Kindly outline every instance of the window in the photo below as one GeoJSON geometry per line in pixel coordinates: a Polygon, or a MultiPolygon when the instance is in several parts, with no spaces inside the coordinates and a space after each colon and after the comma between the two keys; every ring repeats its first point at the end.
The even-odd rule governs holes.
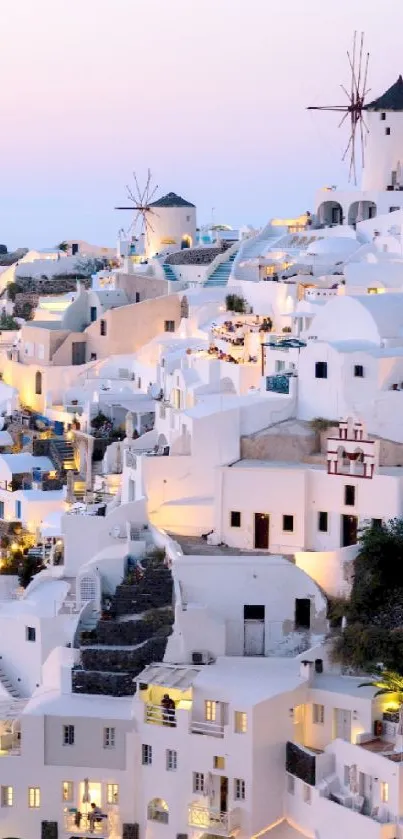
{"type": "Polygon", "coordinates": [[[193,793],[203,793],[204,791],[204,774],[202,773],[197,772],[193,772],[193,793]]]}
{"type": "Polygon", "coordinates": [[[164,331],[167,332],[174,332],[175,330],[175,321],[171,320],[168,320],[164,322],[164,331]]]}
{"type": "Polygon", "coordinates": [[[91,306],[90,309],[90,320],[91,322],[95,322],[97,318],[97,307],[95,306],[91,306]]]}
{"type": "Polygon", "coordinates": [[[167,749],[166,752],[166,770],[169,771],[175,771],[177,768],[177,754],[176,750],[167,749]]]}
{"type": "Polygon", "coordinates": [[[225,758],[222,756],[214,756],[213,761],[213,765],[215,770],[216,769],[225,770],[225,758]]]}
{"type": "Polygon", "coordinates": [[[152,763],[152,749],[151,745],[142,744],[142,764],[145,765],[151,765],[152,763]]]}
{"type": "Polygon", "coordinates": [[[36,630],[34,627],[26,626],[26,641],[33,642],[37,641],[36,640],[36,630]]]}
{"type": "Polygon", "coordinates": [[[40,787],[28,787],[28,806],[31,808],[40,808],[40,787]]]}
{"type": "Polygon", "coordinates": [[[104,739],[103,737],[104,744],[104,748],[115,748],[115,727],[105,727],[104,730],[104,739]]]}
{"type": "Polygon", "coordinates": [[[112,805],[119,803],[119,784],[113,784],[109,783],[107,786],[107,804],[112,805]]]}
{"type": "Polygon", "coordinates": [[[243,800],[241,801],[245,800],[245,782],[243,779],[239,779],[235,778],[234,781],[234,799],[238,801],[243,800]]]}
{"type": "Polygon", "coordinates": [[[63,728],[63,745],[74,745],[74,726],[72,725],[64,725],[63,728]]]}
{"type": "Polygon", "coordinates": [[[386,114],[385,112],[381,112],[380,117],[381,121],[385,121],[386,119],[386,114]]]}
{"type": "Polygon", "coordinates": [[[169,809],[167,804],[164,800],[160,799],[153,799],[149,804],[147,810],[147,814],[148,820],[151,820],[165,824],[168,824],[169,820],[169,809]]]}
{"type": "Polygon", "coordinates": [[[293,517],[292,515],[283,515],[283,532],[293,532],[294,528],[293,517]]]}
{"type": "Polygon", "coordinates": [[[387,782],[381,782],[380,785],[380,790],[381,802],[384,803],[388,803],[389,799],[389,786],[387,782]]]}
{"type": "Polygon", "coordinates": [[[354,365],[354,377],[358,377],[363,378],[364,376],[364,369],[362,365],[354,365]]]}
{"type": "Polygon", "coordinates": [[[18,499],[15,503],[15,515],[17,519],[21,519],[21,501],[19,500],[18,499]]]}
{"type": "Polygon", "coordinates": [[[140,294],[141,293],[137,292],[135,294],[135,301],[136,303],[140,302],[140,294]]]}
{"type": "Polygon", "coordinates": [[[1,786],[1,806],[6,807],[11,807],[13,804],[13,786],[1,786]]]}
{"type": "Polygon", "coordinates": [[[38,370],[35,375],[35,394],[37,395],[41,395],[42,393],[42,373],[38,370]]]}
{"type": "Polygon", "coordinates": [[[318,530],[321,532],[327,532],[328,530],[328,513],[326,512],[320,511],[318,514],[318,530]]]}
{"type": "Polygon", "coordinates": [[[292,795],[294,795],[295,789],[295,779],[293,775],[287,774],[287,792],[292,795]]]}
{"type": "Polygon", "coordinates": [[[105,320],[101,318],[100,323],[100,335],[102,336],[106,336],[107,334],[107,324],[105,320]]]}
{"type": "Polygon", "coordinates": [[[391,130],[390,127],[386,127],[385,130],[385,135],[389,136],[391,134],[391,130]]]}
{"type": "Polygon", "coordinates": [[[211,722],[215,722],[216,720],[216,702],[211,700],[206,700],[205,703],[205,720],[211,722]]]}
{"type": "Polygon", "coordinates": [[[355,504],[355,487],[351,485],[345,485],[344,502],[346,506],[354,506],[355,504]]]}
{"type": "Polygon", "coordinates": [[[235,733],[246,733],[247,729],[247,715],[245,712],[235,711],[235,733]]]}
{"type": "Polygon", "coordinates": [[[382,519],[377,518],[373,518],[371,524],[372,528],[377,529],[381,529],[383,524],[383,523],[382,519]]]}
{"type": "Polygon", "coordinates": [[[2,501],[0,501],[0,519],[4,519],[4,502],[2,501]]]}
{"type": "Polygon", "coordinates": [[[296,598],[295,603],[295,630],[303,630],[310,629],[311,602],[309,598],[296,598]]]}
{"type": "Polygon", "coordinates": [[[316,362],[315,367],[315,377],[317,378],[326,379],[327,377],[327,362],[316,362]]]}
{"type": "Polygon", "coordinates": [[[313,723],[316,724],[324,724],[324,706],[319,704],[313,704],[313,723]]]}
{"type": "Polygon", "coordinates": [[[305,784],[303,786],[303,799],[305,803],[310,804],[311,804],[311,788],[309,785],[305,784]]]}
{"type": "Polygon", "coordinates": [[[275,363],[275,372],[278,373],[284,370],[285,368],[285,361],[281,360],[276,360],[275,363]]]}
{"type": "Polygon", "coordinates": [[[230,515],[231,527],[241,528],[241,513],[238,511],[231,511],[230,515]]]}
{"type": "Polygon", "coordinates": [[[74,799],[74,783],[70,781],[64,781],[62,784],[62,800],[65,802],[72,802],[74,799]]]}

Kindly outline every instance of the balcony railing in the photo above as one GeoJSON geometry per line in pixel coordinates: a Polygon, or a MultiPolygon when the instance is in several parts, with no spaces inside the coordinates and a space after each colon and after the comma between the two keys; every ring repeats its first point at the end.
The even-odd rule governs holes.
{"type": "Polygon", "coordinates": [[[91,837],[95,835],[102,837],[109,837],[110,833],[110,820],[108,814],[104,813],[95,817],[93,820],[89,818],[90,814],[82,813],[78,810],[65,812],[64,817],[64,823],[65,831],[73,835],[84,837],[91,837]]]}
{"type": "Polygon", "coordinates": [[[197,734],[207,735],[220,738],[224,737],[224,725],[219,723],[208,721],[191,721],[191,732],[197,734]]]}
{"type": "Polygon", "coordinates": [[[240,827],[240,811],[237,809],[224,812],[207,807],[194,804],[190,804],[188,810],[188,822],[189,826],[202,829],[211,829],[214,834],[222,836],[229,836],[240,827]]]}
{"type": "Polygon", "coordinates": [[[146,723],[162,725],[169,727],[176,727],[177,723],[176,718],[176,712],[173,710],[164,709],[161,705],[147,704],[145,707],[145,715],[144,719],[146,723]]]}

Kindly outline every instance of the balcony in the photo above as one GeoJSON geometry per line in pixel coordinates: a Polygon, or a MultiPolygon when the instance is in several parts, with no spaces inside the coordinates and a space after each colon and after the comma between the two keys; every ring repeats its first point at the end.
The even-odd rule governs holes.
{"type": "Polygon", "coordinates": [[[148,723],[170,727],[176,727],[177,723],[175,710],[166,709],[161,706],[148,703],[145,706],[144,722],[148,723]]]}
{"type": "Polygon", "coordinates": [[[208,807],[204,807],[196,804],[190,804],[188,810],[188,824],[192,827],[202,829],[211,829],[215,836],[229,837],[240,828],[240,818],[241,814],[239,809],[222,812],[208,807]]]}
{"type": "Polygon", "coordinates": [[[224,725],[219,723],[208,721],[191,721],[191,732],[195,734],[207,735],[215,737],[224,738],[224,725]]]}
{"type": "Polygon", "coordinates": [[[107,813],[103,813],[96,818],[93,823],[89,818],[89,814],[81,813],[77,810],[72,809],[64,813],[64,829],[69,834],[81,837],[92,837],[95,835],[101,837],[110,837],[111,831],[110,817],[107,813]]]}

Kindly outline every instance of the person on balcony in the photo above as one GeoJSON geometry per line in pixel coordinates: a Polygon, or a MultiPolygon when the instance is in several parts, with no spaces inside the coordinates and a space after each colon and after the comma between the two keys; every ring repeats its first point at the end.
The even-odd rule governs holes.
{"type": "Polygon", "coordinates": [[[93,833],[95,828],[95,822],[101,822],[103,818],[103,814],[101,808],[94,803],[91,803],[91,809],[88,815],[88,819],[90,826],[90,832],[93,833]]]}

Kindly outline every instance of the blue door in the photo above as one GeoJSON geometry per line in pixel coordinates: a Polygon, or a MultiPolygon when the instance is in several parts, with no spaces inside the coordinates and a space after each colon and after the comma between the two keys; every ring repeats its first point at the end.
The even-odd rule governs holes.
{"type": "Polygon", "coordinates": [[[15,505],[15,514],[17,519],[21,519],[21,502],[20,500],[16,500],[15,505]]]}
{"type": "Polygon", "coordinates": [[[97,309],[95,306],[91,306],[90,309],[90,318],[91,322],[92,322],[96,321],[97,317],[97,309]]]}

